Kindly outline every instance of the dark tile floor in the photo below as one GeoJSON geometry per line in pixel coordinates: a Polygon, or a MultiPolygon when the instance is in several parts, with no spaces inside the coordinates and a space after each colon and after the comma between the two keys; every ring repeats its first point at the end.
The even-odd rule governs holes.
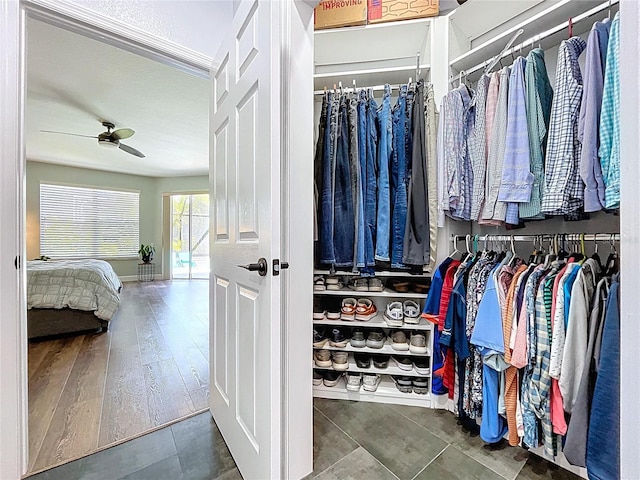
{"type": "MultiPolygon", "coordinates": [[[[310,477],[319,480],[340,479],[421,480],[443,478],[450,480],[532,480],[539,479],[574,480],[578,477],[518,448],[508,447],[487,449],[479,437],[464,432],[457,424],[453,415],[445,411],[357,402],[314,399],[314,470],[310,477]]],[[[218,429],[207,412],[101,452],[30,477],[29,480],[117,480],[180,480],[237,480],[241,477],[218,429]]]]}

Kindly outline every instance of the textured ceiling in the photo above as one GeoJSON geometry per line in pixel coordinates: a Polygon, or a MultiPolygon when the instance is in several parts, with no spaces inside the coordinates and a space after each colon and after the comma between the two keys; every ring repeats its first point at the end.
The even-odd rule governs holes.
{"type": "Polygon", "coordinates": [[[158,177],[208,174],[208,148],[209,80],[197,77],[163,64],[36,20],[27,19],[26,153],[29,160],[158,177]],[[96,139],[46,133],[40,130],[51,130],[95,136],[104,131],[102,120],[135,130],[135,135],[122,142],[143,152],[147,158],[138,158],[118,149],[114,150],[99,146],[96,139]]]}

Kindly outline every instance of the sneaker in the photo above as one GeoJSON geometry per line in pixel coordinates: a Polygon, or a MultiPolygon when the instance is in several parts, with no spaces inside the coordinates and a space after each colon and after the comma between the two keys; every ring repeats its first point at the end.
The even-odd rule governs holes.
{"type": "Polygon", "coordinates": [[[357,306],[357,300],[354,298],[346,298],[342,300],[341,313],[341,320],[352,321],[355,319],[355,315],[357,306]]]}
{"type": "Polygon", "coordinates": [[[384,319],[388,326],[399,327],[403,327],[403,314],[402,303],[398,301],[388,302],[384,314],[384,319]]]}
{"type": "Polygon", "coordinates": [[[349,336],[345,328],[336,327],[331,329],[329,336],[329,345],[335,347],[342,348],[346,347],[346,346],[349,341],[349,336]]]}
{"type": "Polygon", "coordinates": [[[420,320],[420,308],[416,301],[410,300],[406,300],[403,302],[403,306],[404,324],[418,324],[420,320]]]}
{"type": "Polygon", "coordinates": [[[333,361],[332,363],[333,369],[337,371],[344,371],[348,370],[349,365],[348,360],[348,353],[344,351],[333,351],[332,356],[333,361]]]}
{"type": "Polygon", "coordinates": [[[330,276],[332,275],[328,276],[324,279],[326,283],[326,285],[336,285],[340,283],[341,283],[340,278],[336,276],[330,276]]]}
{"type": "Polygon", "coordinates": [[[428,351],[426,343],[426,336],[423,332],[417,331],[412,333],[410,339],[410,344],[409,349],[411,353],[422,354],[426,354],[428,351]]]}
{"type": "Polygon", "coordinates": [[[362,369],[366,369],[370,368],[371,364],[371,359],[370,355],[363,353],[356,353],[354,354],[354,358],[357,367],[362,369]]]}
{"type": "Polygon", "coordinates": [[[317,367],[328,368],[332,366],[331,355],[331,351],[324,349],[319,350],[314,350],[314,361],[317,367]]]}
{"type": "Polygon", "coordinates": [[[377,354],[372,356],[372,360],[375,367],[381,369],[386,369],[388,366],[389,361],[390,357],[389,355],[379,354],[377,354]]]}
{"type": "Polygon", "coordinates": [[[339,381],[343,374],[342,372],[338,372],[329,370],[330,371],[325,371],[323,377],[324,377],[323,382],[325,386],[329,387],[333,387],[337,385],[339,381]]]}
{"type": "Polygon", "coordinates": [[[359,391],[361,386],[362,380],[362,373],[356,372],[347,372],[347,380],[346,389],[350,391],[359,391]]]}
{"type": "Polygon", "coordinates": [[[325,280],[324,277],[320,276],[315,276],[313,280],[314,281],[314,285],[313,287],[314,291],[322,291],[326,290],[325,280]]]}
{"type": "Polygon", "coordinates": [[[410,357],[406,356],[393,356],[392,358],[399,369],[406,371],[411,371],[413,367],[413,363],[410,357]]]}
{"type": "Polygon", "coordinates": [[[404,331],[401,330],[397,330],[392,332],[390,336],[391,338],[391,345],[394,350],[401,351],[405,351],[409,350],[409,345],[407,337],[404,331]]]}
{"type": "Polygon", "coordinates": [[[363,376],[362,385],[363,383],[363,389],[368,392],[374,392],[376,391],[381,380],[381,375],[365,373],[363,376]]]}
{"type": "Polygon", "coordinates": [[[369,290],[369,286],[367,278],[360,278],[362,277],[353,279],[349,286],[353,289],[353,290],[362,292],[363,291],[367,291],[369,290]]]}
{"type": "Polygon", "coordinates": [[[320,348],[324,346],[328,340],[328,338],[323,327],[318,326],[314,326],[313,333],[313,348],[320,348]]]}
{"type": "Polygon", "coordinates": [[[413,377],[412,381],[413,387],[413,392],[424,395],[428,394],[428,385],[429,387],[428,379],[424,377],[413,377]]]}
{"type": "Polygon", "coordinates": [[[342,281],[337,277],[328,277],[325,279],[326,285],[326,289],[329,290],[341,290],[344,286],[342,281]]]}
{"type": "Polygon", "coordinates": [[[366,347],[366,339],[364,330],[361,328],[354,328],[352,332],[351,338],[350,342],[351,346],[358,348],[366,347]]]}
{"type": "Polygon", "coordinates": [[[383,330],[379,328],[375,328],[370,330],[366,342],[366,346],[372,348],[379,349],[383,348],[386,337],[383,330]]]}
{"type": "Polygon", "coordinates": [[[384,289],[384,285],[382,281],[380,279],[376,278],[370,278],[369,281],[369,286],[368,290],[372,292],[382,292],[384,289]]]}
{"type": "Polygon", "coordinates": [[[428,357],[414,357],[413,362],[413,367],[415,371],[421,375],[430,375],[430,362],[428,357]]]}
{"type": "Polygon", "coordinates": [[[341,302],[339,298],[331,298],[329,299],[322,299],[326,302],[324,306],[326,309],[326,318],[329,320],[340,320],[341,316],[341,302]]]}
{"type": "Polygon", "coordinates": [[[355,319],[361,321],[368,321],[377,316],[377,309],[375,305],[370,299],[364,298],[358,301],[355,314],[355,319]]]}
{"type": "MultiPolygon", "coordinates": [[[[397,388],[400,392],[405,393],[412,393],[412,377],[394,375],[392,377],[397,388]]],[[[325,381],[326,383],[326,378],[325,381]]]]}
{"type": "Polygon", "coordinates": [[[313,385],[316,386],[321,385],[323,382],[323,377],[322,373],[317,370],[314,369],[313,372],[313,385]]]}

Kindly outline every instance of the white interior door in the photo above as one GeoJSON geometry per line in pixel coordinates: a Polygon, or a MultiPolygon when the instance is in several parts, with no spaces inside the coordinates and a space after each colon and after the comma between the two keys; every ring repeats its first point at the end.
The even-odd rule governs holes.
{"type": "Polygon", "coordinates": [[[213,194],[211,210],[211,327],[210,332],[211,410],[244,479],[281,479],[282,405],[282,378],[280,276],[272,276],[272,259],[278,258],[280,250],[280,115],[279,96],[279,2],[256,0],[249,2],[234,2],[234,16],[230,31],[217,58],[218,69],[213,77],[210,183],[213,194]],[[257,262],[260,257],[266,259],[268,271],[265,277],[237,266],[257,262]]]}

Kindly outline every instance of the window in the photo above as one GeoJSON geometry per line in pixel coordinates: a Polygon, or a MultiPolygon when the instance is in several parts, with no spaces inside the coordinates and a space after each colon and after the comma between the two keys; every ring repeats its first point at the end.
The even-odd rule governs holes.
{"type": "Polygon", "coordinates": [[[40,184],[40,254],[55,258],[80,258],[95,257],[99,258],[132,257],[137,256],[139,245],[139,192],[107,190],[102,189],[48,184],[40,184]]]}

